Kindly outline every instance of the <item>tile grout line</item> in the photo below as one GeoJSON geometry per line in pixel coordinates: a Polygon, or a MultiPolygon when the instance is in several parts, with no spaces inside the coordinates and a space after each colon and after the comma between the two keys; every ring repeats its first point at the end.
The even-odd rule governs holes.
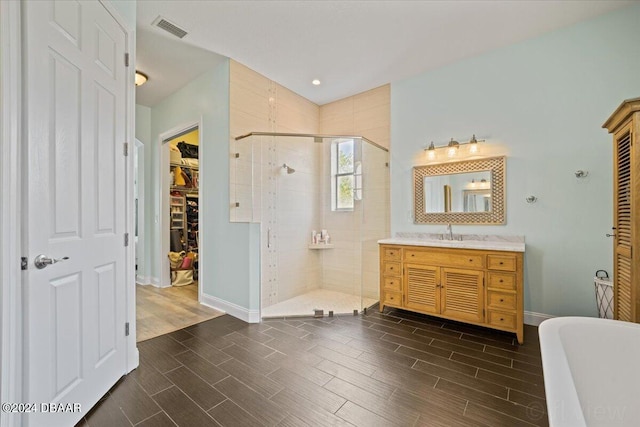
{"type": "MultiPolygon", "coordinates": [[[[159,411],[148,417],[142,420],[135,424],[134,425],[128,417],[127,418],[132,425],[135,426],[139,425],[144,422],[154,417],[160,413],[166,413],[163,408],[159,405],[157,406],[161,409],[159,411]]],[[[125,416],[126,418],[126,413],[125,416]]]]}

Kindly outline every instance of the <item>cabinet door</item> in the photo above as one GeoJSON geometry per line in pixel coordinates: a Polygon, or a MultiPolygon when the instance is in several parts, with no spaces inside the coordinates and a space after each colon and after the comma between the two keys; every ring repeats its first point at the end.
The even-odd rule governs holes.
{"type": "Polygon", "coordinates": [[[484,305],[483,290],[483,284],[484,272],[480,271],[449,268],[442,268],[441,271],[442,315],[455,319],[466,321],[480,322],[484,322],[483,309],[484,305]]]}
{"type": "Polygon", "coordinates": [[[632,200],[636,195],[632,193],[632,141],[631,128],[628,124],[615,134],[614,154],[615,158],[614,179],[614,223],[615,227],[614,254],[614,292],[615,296],[614,309],[614,319],[626,321],[637,321],[637,313],[635,313],[634,300],[636,296],[634,294],[632,268],[632,237],[633,207],[632,200]]]}
{"type": "Polygon", "coordinates": [[[440,311],[440,294],[439,290],[440,278],[440,267],[425,266],[416,264],[405,264],[404,279],[404,307],[421,312],[438,314],[440,311]]]}

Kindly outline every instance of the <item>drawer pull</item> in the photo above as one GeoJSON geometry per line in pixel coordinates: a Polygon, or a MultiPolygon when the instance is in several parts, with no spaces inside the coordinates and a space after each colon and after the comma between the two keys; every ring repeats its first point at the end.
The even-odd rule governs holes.
{"type": "Polygon", "coordinates": [[[499,264],[502,265],[505,263],[501,261],[500,260],[499,264]]]}
{"type": "Polygon", "coordinates": [[[504,317],[503,319],[501,316],[500,321],[504,321],[504,317]]]}
{"type": "Polygon", "coordinates": [[[411,257],[415,257],[415,254],[411,254],[411,257]]]}
{"type": "Polygon", "coordinates": [[[391,270],[395,269],[391,266],[391,267],[388,268],[391,270]]]}
{"type": "Polygon", "coordinates": [[[469,259],[469,262],[473,262],[473,259],[469,259]]]}
{"type": "Polygon", "coordinates": [[[504,298],[503,300],[501,297],[500,302],[504,302],[504,298]]]}
{"type": "Polygon", "coordinates": [[[500,278],[499,283],[503,283],[503,279],[501,279],[500,278]]]}

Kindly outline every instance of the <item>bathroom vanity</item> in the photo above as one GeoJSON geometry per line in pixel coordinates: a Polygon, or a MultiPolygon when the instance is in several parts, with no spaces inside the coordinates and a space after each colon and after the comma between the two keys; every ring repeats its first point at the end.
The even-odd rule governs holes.
{"type": "Polygon", "coordinates": [[[415,238],[399,237],[379,240],[380,268],[380,311],[389,306],[514,333],[519,343],[523,344],[523,257],[525,245],[523,238],[511,239],[517,241],[490,240],[485,236],[476,236],[476,241],[462,236],[462,240],[440,240],[441,236],[415,238]]]}

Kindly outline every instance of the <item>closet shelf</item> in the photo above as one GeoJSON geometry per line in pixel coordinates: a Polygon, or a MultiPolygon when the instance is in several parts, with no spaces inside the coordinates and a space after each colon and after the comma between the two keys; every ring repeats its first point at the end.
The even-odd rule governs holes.
{"type": "Polygon", "coordinates": [[[176,167],[178,166],[184,169],[197,170],[195,171],[199,170],[199,166],[189,166],[189,165],[176,162],[170,162],[170,166],[172,167],[176,167]]]}
{"type": "Polygon", "coordinates": [[[170,190],[173,191],[177,191],[189,193],[198,193],[200,189],[196,188],[192,188],[179,186],[170,186],[170,190]]]}

